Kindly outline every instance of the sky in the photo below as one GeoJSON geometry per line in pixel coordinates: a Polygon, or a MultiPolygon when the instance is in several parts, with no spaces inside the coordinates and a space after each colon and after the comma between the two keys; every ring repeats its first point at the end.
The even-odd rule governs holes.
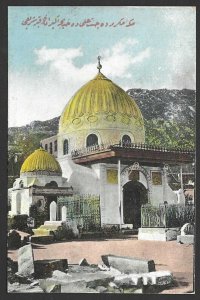
{"type": "Polygon", "coordinates": [[[61,7],[41,6],[25,6],[17,7],[11,6],[8,13],[8,123],[9,127],[26,125],[35,120],[43,121],[59,116],[70,99],[81,86],[97,75],[97,56],[101,55],[102,73],[125,90],[130,88],[157,89],[163,88],[172,89],[196,89],[196,12],[194,7],[141,7],[127,6],[113,7],[105,6],[81,7],[65,6],[61,7]]]}

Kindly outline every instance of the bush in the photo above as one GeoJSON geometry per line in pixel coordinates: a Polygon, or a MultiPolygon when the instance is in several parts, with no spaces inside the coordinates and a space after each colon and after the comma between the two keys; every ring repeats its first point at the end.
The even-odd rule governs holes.
{"type": "Polygon", "coordinates": [[[195,222],[195,209],[193,205],[183,206],[171,205],[167,207],[166,214],[167,227],[182,227],[185,223],[189,223],[194,224],[195,222]]]}
{"type": "Polygon", "coordinates": [[[28,215],[24,215],[26,214],[22,215],[18,215],[12,216],[8,216],[8,220],[7,224],[8,230],[12,229],[21,230],[19,231],[29,232],[30,230],[27,225],[27,223],[28,215]]]}

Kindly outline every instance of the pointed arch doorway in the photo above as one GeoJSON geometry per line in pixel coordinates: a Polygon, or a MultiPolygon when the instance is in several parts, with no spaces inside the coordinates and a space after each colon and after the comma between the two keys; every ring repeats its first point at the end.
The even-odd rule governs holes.
{"type": "Polygon", "coordinates": [[[133,224],[133,229],[137,229],[142,226],[141,225],[141,208],[142,204],[148,203],[148,194],[147,190],[143,184],[138,181],[128,181],[123,187],[123,207],[124,223],[127,224],[133,224]]]}

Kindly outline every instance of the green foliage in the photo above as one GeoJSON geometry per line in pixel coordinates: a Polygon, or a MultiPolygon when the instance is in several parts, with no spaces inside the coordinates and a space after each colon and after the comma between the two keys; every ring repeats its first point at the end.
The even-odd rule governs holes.
{"type": "Polygon", "coordinates": [[[14,143],[13,142],[13,136],[9,137],[9,144],[10,144],[8,152],[8,173],[9,179],[8,184],[8,188],[12,187],[15,178],[19,177],[21,167],[25,159],[33,152],[40,147],[40,142],[43,138],[47,137],[43,134],[37,133],[28,133],[30,134],[22,135],[16,135],[14,143]],[[17,161],[16,159],[17,156],[17,161]]]}
{"type": "Polygon", "coordinates": [[[195,131],[194,124],[189,125],[186,126],[185,124],[176,122],[171,120],[172,121],[165,121],[161,119],[154,119],[150,120],[145,120],[145,127],[146,133],[145,140],[146,138],[146,143],[149,144],[156,146],[162,146],[172,148],[188,148],[193,149],[195,145],[195,131]]]}
{"type": "Polygon", "coordinates": [[[28,215],[16,215],[14,216],[8,216],[8,219],[7,224],[8,230],[13,229],[14,229],[25,232],[29,232],[30,230],[27,225],[27,221],[28,215]]]}
{"type": "Polygon", "coordinates": [[[195,220],[195,211],[194,206],[190,205],[186,206],[182,206],[170,205],[171,206],[167,207],[166,214],[166,227],[182,227],[185,223],[189,223],[194,224],[195,220]]]}

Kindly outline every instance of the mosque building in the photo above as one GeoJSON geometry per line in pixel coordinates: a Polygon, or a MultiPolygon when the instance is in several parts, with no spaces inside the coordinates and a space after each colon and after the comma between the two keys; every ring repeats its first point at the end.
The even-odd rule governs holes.
{"type": "MultiPolygon", "coordinates": [[[[192,162],[194,158],[194,152],[186,150],[167,149],[163,147],[154,147],[145,144],[145,132],[143,116],[137,104],[124,90],[102,74],[101,69],[100,58],[98,58],[98,74],[91,80],[78,90],[66,105],[60,117],[58,135],[40,141],[42,148],[37,150],[27,158],[22,166],[20,178],[16,180],[13,187],[11,213],[24,213],[29,214],[29,205],[40,200],[39,205],[43,208],[47,199],[48,205],[52,200],[65,203],[68,212],[71,204],[85,197],[86,203],[89,196],[94,197],[99,204],[99,217],[101,226],[112,225],[132,224],[134,228],[139,228],[141,224],[141,207],[146,204],[157,206],[165,204],[184,204],[185,199],[182,191],[175,193],[169,186],[167,176],[167,168],[171,165],[184,165],[192,162]]],[[[84,219],[84,211],[78,214],[84,219]]]]}

